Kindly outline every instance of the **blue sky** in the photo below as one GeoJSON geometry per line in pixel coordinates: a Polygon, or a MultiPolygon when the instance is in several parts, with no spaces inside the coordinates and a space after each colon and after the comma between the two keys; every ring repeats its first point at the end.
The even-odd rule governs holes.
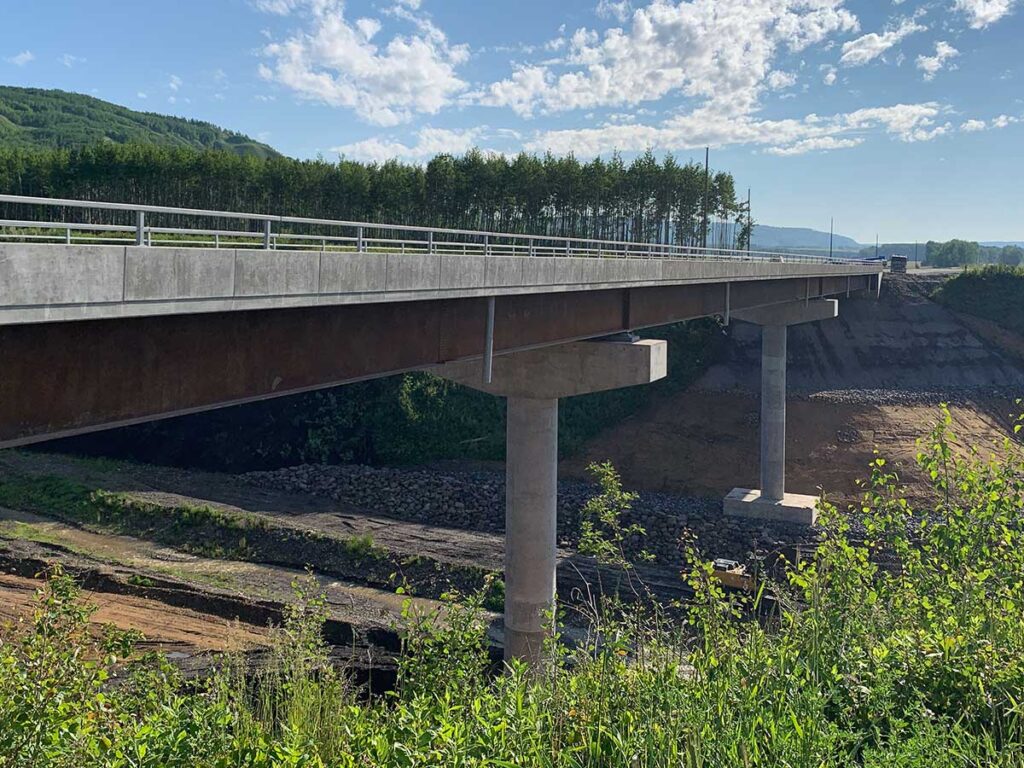
{"type": "Polygon", "coordinates": [[[394,156],[413,161],[473,147],[502,152],[575,152],[581,159],[618,150],[627,158],[648,147],[683,159],[700,158],[710,143],[713,165],[733,171],[740,188],[752,187],[755,220],[765,224],[826,228],[834,215],[837,230],[863,242],[936,239],[1024,240],[1024,62],[1024,0],[485,0],[177,0],[173,3],[130,0],[0,0],[0,83],[66,89],[91,94],[132,108],[204,119],[261,138],[291,156],[380,160],[394,156]]]}

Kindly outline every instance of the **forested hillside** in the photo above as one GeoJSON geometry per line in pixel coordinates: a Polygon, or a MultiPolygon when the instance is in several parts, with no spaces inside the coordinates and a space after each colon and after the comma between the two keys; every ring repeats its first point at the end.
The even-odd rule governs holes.
{"type": "MultiPolygon", "coordinates": [[[[618,156],[582,163],[574,157],[521,155],[514,158],[472,151],[462,156],[439,155],[424,166],[396,162],[366,164],[349,160],[297,160],[279,156],[265,159],[222,152],[157,146],[101,144],[79,149],[27,150],[0,143],[0,190],[5,193],[143,203],[219,210],[269,212],[298,216],[537,233],[694,244],[701,243],[705,189],[704,167],[646,153],[627,164],[618,156]]],[[[711,172],[707,195],[708,245],[744,247],[749,229],[744,203],[738,202],[731,173],[711,172]]],[[[31,209],[0,206],[0,218],[23,218],[40,212],[31,209]]],[[[96,212],[93,222],[113,222],[117,214],[96,212]]]]}
{"type": "Polygon", "coordinates": [[[44,149],[61,149],[90,146],[99,143],[122,144],[139,143],[163,146],[222,150],[241,155],[265,158],[278,155],[274,149],[247,136],[226,130],[206,122],[137,111],[85,95],[56,90],[0,86],[0,146],[11,148],[44,149]]]}

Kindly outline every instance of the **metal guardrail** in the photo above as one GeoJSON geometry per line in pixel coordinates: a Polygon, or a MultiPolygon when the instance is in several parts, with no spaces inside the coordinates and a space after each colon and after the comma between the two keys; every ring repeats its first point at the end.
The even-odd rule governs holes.
{"type": "Polygon", "coordinates": [[[65,208],[128,213],[134,220],[133,225],[100,224],[66,221],[0,219],[0,241],[50,242],[102,244],[120,243],[158,247],[206,247],[259,248],[269,250],[317,250],[494,256],[532,256],[622,258],[672,258],[706,260],[735,260],[835,264],[857,264],[869,261],[787,253],[698,247],[666,244],[413,226],[132,204],[9,195],[0,195],[0,203],[49,208],[65,208]],[[148,216],[183,217],[257,222],[257,230],[153,226],[146,222],[148,216]]]}

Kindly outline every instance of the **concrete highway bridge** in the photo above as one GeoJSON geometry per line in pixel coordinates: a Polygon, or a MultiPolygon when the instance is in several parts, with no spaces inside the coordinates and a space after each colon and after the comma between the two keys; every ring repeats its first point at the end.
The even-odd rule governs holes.
{"type": "Polygon", "coordinates": [[[632,337],[635,330],[713,315],[763,326],[761,450],[761,489],[736,489],[725,499],[725,513],[813,522],[816,499],[785,494],[786,327],[836,317],[839,297],[880,288],[880,263],[797,255],[406,226],[1,195],[0,202],[22,218],[0,219],[0,449],[415,370],[428,370],[508,400],[507,452],[505,653],[509,657],[537,660],[554,594],[558,398],[650,382],[666,376],[666,343],[632,337]]]}

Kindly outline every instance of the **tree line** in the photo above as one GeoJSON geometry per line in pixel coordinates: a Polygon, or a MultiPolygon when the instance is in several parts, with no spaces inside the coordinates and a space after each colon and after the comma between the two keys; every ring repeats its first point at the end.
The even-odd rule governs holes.
{"type": "MultiPolygon", "coordinates": [[[[572,156],[518,154],[515,158],[472,150],[461,156],[442,154],[422,165],[399,162],[364,163],[342,158],[337,161],[243,156],[223,151],[130,144],[99,144],[82,148],[37,150],[0,146],[0,191],[7,193],[336,219],[645,242],[747,248],[752,224],[745,202],[737,199],[733,175],[692,162],[681,163],[669,154],[659,160],[650,150],[627,163],[619,154],[583,162],[572,156]]],[[[76,221],[130,224],[128,215],[116,212],[78,212],[76,221]]],[[[45,215],[39,210],[0,204],[0,217],[22,219],[45,215]]],[[[209,219],[196,224],[211,227],[209,219]]]]}
{"type": "Polygon", "coordinates": [[[928,241],[925,247],[925,260],[928,265],[939,267],[985,264],[1000,264],[1008,266],[1019,266],[1024,260],[1024,250],[1017,246],[1009,245],[1001,247],[993,246],[982,246],[976,242],[955,239],[945,242],[928,241]]]}
{"type": "MultiPolygon", "coordinates": [[[[889,243],[878,246],[878,254],[884,256],[898,255],[913,259],[920,259],[929,266],[938,267],[989,264],[1012,266],[1018,266],[1024,263],[1024,249],[1016,245],[996,246],[983,246],[977,242],[958,239],[953,239],[945,242],[929,241],[922,247],[914,243],[889,243]]],[[[861,257],[869,257],[875,255],[875,246],[869,246],[860,251],[861,257]]]]}

